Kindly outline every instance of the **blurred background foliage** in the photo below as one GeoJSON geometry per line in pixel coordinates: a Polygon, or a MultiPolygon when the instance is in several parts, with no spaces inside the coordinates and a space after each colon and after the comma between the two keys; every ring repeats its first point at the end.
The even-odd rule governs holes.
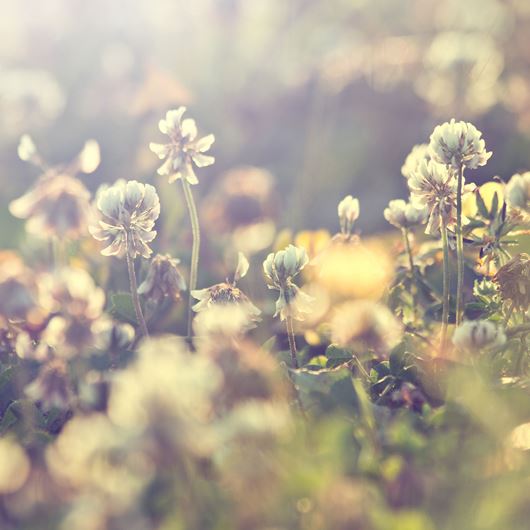
{"type": "MultiPolygon", "coordinates": [[[[75,155],[87,138],[94,138],[101,144],[102,162],[96,174],[85,179],[89,188],[123,177],[153,182],[157,162],[148,151],[148,140],[155,138],[158,119],[167,109],[186,104],[206,132],[216,134],[216,164],[206,170],[198,192],[204,200],[217,192],[224,172],[240,165],[260,166],[273,174],[276,196],[274,215],[280,226],[334,229],[336,202],[348,192],[360,197],[362,208],[360,226],[365,233],[386,227],[381,212],[390,198],[406,195],[406,186],[398,170],[412,145],[426,140],[435,123],[454,117],[474,121],[495,154],[489,165],[471,176],[479,184],[497,174],[507,179],[512,173],[529,167],[530,85],[530,4],[525,0],[332,0],[195,0],[191,2],[175,0],[92,0],[3,0],[0,21],[0,162],[2,221],[0,244],[13,247],[19,233],[4,207],[35,180],[32,170],[17,159],[16,146],[21,133],[30,132],[49,161],[65,161],[75,155]]],[[[166,201],[181,205],[176,194],[166,185],[166,201]]]]}

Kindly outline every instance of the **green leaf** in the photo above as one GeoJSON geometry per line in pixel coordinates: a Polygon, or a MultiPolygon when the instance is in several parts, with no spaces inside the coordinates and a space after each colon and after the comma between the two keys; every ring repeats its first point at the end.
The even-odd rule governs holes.
{"type": "Polygon", "coordinates": [[[109,310],[110,314],[116,318],[122,321],[137,325],[138,324],[131,294],[127,293],[115,293],[110,296],[111,306],[109,310]]]}
{"type": "Polygon", "coordinates": [[[498,211],[499,203],[499,199],[498,194],[499,193],[495,192],[493,197],[491,209],[490,214],[490,218],[493,219],[496,217],[498,211]]]}
{"type": "Polygon", "coordinates": [[[488,210],[478,188],[475,194],[476,204],[479,212],[482,217],[488,219],[490,215],[489,214],[488,210]]]}

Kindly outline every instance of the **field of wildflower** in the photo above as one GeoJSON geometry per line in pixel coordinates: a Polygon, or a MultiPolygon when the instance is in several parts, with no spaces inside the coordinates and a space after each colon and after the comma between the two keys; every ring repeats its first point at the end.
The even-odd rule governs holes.
{"type": "Polygon", "coordinates": [[[0,23],[0,240],[0,530],[528,530],[530,523],[530,5],[524,0],[409,0],[353,1],[197,0],[191,3],[141,0],[125,9],[125,2],[7,0],[0,23]]]}

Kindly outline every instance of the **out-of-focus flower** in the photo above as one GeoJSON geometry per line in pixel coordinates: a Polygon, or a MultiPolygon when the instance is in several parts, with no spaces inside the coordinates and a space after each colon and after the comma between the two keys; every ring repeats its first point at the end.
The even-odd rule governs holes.
{"type": "Polygon", "coordinates": [[[36,317],[38,301],[38,292],[34,276],[30,270],[26,268],[22,262],[17,256],[10,254],[0,255],[0,317],[6,320],[24,320],[31,319],[32,314],[36,317]]]}
{"type": "Polygon", "coordinates": [[[493,279],[499,286],[503,300],[510,300],[515,308],[526,311],[530,305],[530,256],[526,253],[521,253],[510,259],[507,263],[500,267],[493,279]]]}
{"type": "Polygon", "coordinates": [[[0,440],[0,494],[6,494],[13,493],[21,488],[27,480],[31,468],[30,461],[23,448],[15,441],[7,437],[2,437],[0,440]]]}
{"type": "Polygon", "coordinates": [[[389,201],[388,207],[384,211],[384,217],[389,223],[398,228],[410,228],[414,226],[420,225],[425,223],[428,217],[428,210],[426,206],[420,207],[417,205],[412,203],[408,203],[400,199],[389,201]]]}
{"type": "Polygon", "coordinates": [[[331,238],[330,233],[326,230],[321,229],[316,231],[305,230],[298,232],[295,237],[294,242],[297,247],[302,247],[306,249],[310,260],[317,256],[321,252],[329,245],[331,238]]]}
{"type": "Polygon", "coordinates": [[[152,435],[156,443],[166,444],[162,452],[156,456],[161,459],[173,458],[173,450],[184,450],[195,455],[208,454],[213,448],[214,441],[211,436],[209,420],[212,409],[212,397],[219,389],[222,383],[222,374],[212,361],[205,356],[199,355],[191,355],[187,350],[185,343],[177,338],[169,336],[146,340],[140,347],[138,359],[125,370],[116,375],[112,387],[109,405],[109,416],[114,423],[145,435],[152,435]]]}
{"type": "Polygon", "coordinates": [[[25,387],[24,391],[27,397],[36,402],[40,402],[45,410],[49,410],[52,408],[67,409],[72,404],[73,396],[70,380],[67,370],[67,366],[64,360],[60,359],[54,359],[41,366],[38,377],[25,387]]]}
{"type": "Polygon", "coordinates": [[[502,346],[506,341],[506,337],[504,330],[491,321],[485,320],[476,320],[474,321],[466,321],[456,328],[453,335],[452,342],[457,348],[470,351],[475,350],[479,350],[485,348],[496,348],[502,346]]]}
{"type": "Polygon", "coordinates": [[[193,163],[199,168],[211,165],[215,160],[213,156],[205,155],[215,140],[214,135],[210,134],[201,138],[197,138],[197,127],[194,119],[181,119],[187,108],[182,106],[177,109],[168,111],[165,119],[159,121],[159,128],[161,132],[169,137],[169,144],[150,143],[149,148],[161,159],[165,159],[164,163],[158,168],[158,175],[169,175],[169,182],[173,182],[181,177],[191,184],[197,184],[198,180],[194,172],[193,163]]]}
{"type": "Polygon", "coordinates": [[[42,335],[43,341],[57,349],[59,354],[69,356],[85,348],[93,346],[95,341],[95,324],[102,314],[105,301],[105,294],[103,290],[95,285],[94,281],[90,275],[82,269],[64,268],[59,275],[47,278],[48,291],[52,301],[52,310],[58,314],[51,319],[42,335]]]}
{"type": "Polygon", "coordinates": [[[182,292],[186,290],[186,283],[178,267],[180,260],[173,258],[169,255],[165,255],[157,254],[150,262],[149,269],[146,277],[138,289],[138,293],[153,303],[158,304],[166,297],[173,301],[179,300],[182,292]]]}
{"type": "Polygon", "coordinates": [[[11,202],[9,208],[11,213],[16,217],[27,220],[26,227],[29,233],[42,237],[53,237],[75,239],[86,233],[90,210],[90,193],[79,179],[65,174],[56,174],[52,172],[44,175],[31,190],[21,197],[11,202]]]}
{"type": "Polygon", "coordinates": [[[344,235],[348,236],[352,234],[353,225],[359,216],[360,212],[359,200],[351,195],[347,195],[338,205],[338,213],[341,231],[344,235]]]}
{"type": "Polygon", "coordinates": [[[300,273],[307,264],[309,260],[305,249],[289,245],[286,249],[273,253],[269,254],[263,264],[264,272],[268,288],[271,289],[279,290],[279,297],[276,303],[276,311],[274,316],[280,315],[281,320],[285,320],[288,317],[298,320],[304,320],[306,314],[311,312],[311,306],[314,299],[302,291],[293,282],[294,277],[300,273]]]}
{"type": "Polygon", "coordinates": [[[123,350],[131,346],[135,337],[135,331],[132,325],[122,322],[114,322],[109,319],[103,318],[99,318],[95,323],[92,329],[95,335],[95,346],[100,349],[111,352],[115,352],[123,350]]]}
{"type": "Polygon", "coordinates": [[[33,140],[30,135],[26,134],[21,136],[17,150],[18,155],[21,160],[26,161],[33,161],[38,155],[37,149],[33,140]]]}
{"type": "Polygon", "coordinates": [[[446,122],[436,127],[431,135],[429,146],[431,156],[436,162],[450,166],[458,171],[462,165],[470,169],[475,169],[486,164],[492,153],[486,151],[485,141],[481,138],[482,134],[473,124],[461,121],[457,122],[453,118],[450,122],[446,122]]]}
{"type": "Polygon", "coordinates": [[[367,300],[345,302],[337,308],[331,322],[331,333],[332,341],[342,347],[355,348],[369,348],[381,355],[385,354],[401,340],[403,333],[403,329],[401,324],[387,307],[379,303],[367,300]]]}
{"type": "Polygon", "coordinates": [[[525,173],[513,175],[510,180],[506,185],[505,192],[507,202],[510,207],[522,210],[530,213],[530,172],[525,172],[525,173]]]}
{"type": "Polygon", "coordinates": [[[417,170],[421,162],[424,161],[428,162],[431,158],[429,150],[429,145],[425,143],[414,146],[411,151],[407,156],[401,170],[402,175],[408,180],[417,170]]]}
{"type": "Polygon", "coordinates": [[[223,282],[204,289],[194,290],[190,294],[199,301],[193,306],[193,310],[199,313],[208,310],[213,306],[217,306],[236,305],[248,315],[252,328],[258,320],[261,312],[235,284],[248,273],[249,263],[245,256],[240,252],[238,256],[238,264],[232,281],[223,282]]]}
{"type": "Polygon", "coordinates": [[[429,214],[429,218],[425,232],[429,234],[434,235],[438,233],[443,223],[447,226],[455,221],[456,217],[456,206],[457,180],[447,167],[431,160],[430,162],[423,161],[419,166],[417,170],[408,180],[408,186],[411,193],[411,201],[421,207],[427,207],[429,214]]]}
{"type": "MultiPolygon", "coordinates": [[[[494,195],[497,194],[499,206],[502,206],[505,195],[504,190],[504,186],[501,182],[490,181],[483,184],[477,189],[475,189],[475,193],[478,192],[484,203],[488,211],[490,211],[493,203],[494,195]]],[[[479,213],[476,196],[477,195],[469,193],[463,199],[463,215],[468,218],[473,218],[479,213]]],[[[475,233],[480,233],[480,231],[474,230],[475,233]]]]}
{"type": "Polygon", "coordinates": [[[158,195],[154,187],[148,184],[142,184],[134,180],[130,181],[119,180],[112,186],[103,188],[97,193],[96,205],[101,215],[89,228],[91,234],[97,240],[105,242],[107,246],[100,252],[106,256],[124,257],[127,252],[133,259],[138,255],[148,258],[152,252],[148,244],[153,241],[157,233],[154,229],[155,222],[158,218],[160,213],[160,204],[158,195]]]}

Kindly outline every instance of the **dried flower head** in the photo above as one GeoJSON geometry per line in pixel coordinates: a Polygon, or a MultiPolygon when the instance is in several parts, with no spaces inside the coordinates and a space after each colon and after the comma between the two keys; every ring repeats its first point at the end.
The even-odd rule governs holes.
{"type": "Polygon", "coordinates": [[[414,146],[411,151],[407,156],[401,170],[402,175],[407,179],[411,177],[413,173],[417,171],[418,167],[422,161],[428,162],[431,158],[429,150],[429,145],[425,143],[414,146]]]}
{"type": "Polygon", "coordinates": [[[138,289],[138,293],[142,295],[151,302],[158,304],[165,298],[175,301],[180,299],[181,293],[186,290],[186,283],[178,267],[180,260],[173,258],[169,255],[165,255],[157,254],[150,262],[149,269],[146,277],[138,289]]]}
{"type": "Polygon", "coordinates": [[[466,321],[459,326],[454,332],[452,341],[455,346],[460,349],[471,351],[487,348],[496,348],[502,346],[506,341],[506,336],[503,330],[494,323],[487,320],[478,320],[474,321],[466,321]]]}
{"type": "Polygon", "coordinates": [[[352,232],[354,222],[358,219],[360,212],[359,200],[351,195],[347,195],[338,205],[338,213],[341,231],[344,235],[350,236],[352,232]]]}
{"type": "Polygon", "coordinates": [[[398,228],[409,228],[423,224],[427,221],[428,215],[428,210],[426,206],[419,206],[416,204],[410,202],[408,203],[400,199],[389,201],[388,207],[384,211],[384,217],[389,223],[398,228]]]}
{"type": "Polygon", "coordinates": [[[66,363],[61,359],[53,359],[42,366],[36,379],[26,386],[24,391],[28,398],[36,402],[40,402],[46,411],[52,408],[67,409],[71,404],[73,399],[73,395],[70,384],[66,363]]]}
{"type": "Polygon", "coordinates": [[[156,236],[154,225],[160,214],[160,204],[158,195],[154,187],[148,184],[142,184],[134,180],[130,181],[119,180],[113,186],[101,188],[97,195],[96,205],[101,217],[89,227],[90,232],[96,240],[103,241],[108,245],[100,252],[106,256],[124,257],[127,251],[133,259],[138,255],[148,258],[153,252],[148,245],[156,236]]]}
{"type": "Polygon", "coordinates": [[[401,324],[387,307],[379,303],[366,300],[345,302],[337,308],[331,322],[331,331],[332,341],[342,347],[354,348],[358,347],[369,348],[382,355],[386,353],[402,339],[403,329],[401,324]]]}
{"type": "Polygon", "coordinates": [[[513,175],[507,184],[505,190],[506,201],[510,207],[522,210],[530,213],[530,172],[525,172],[525,173],[513,175]]]}
{"type": "Polygon", "coordinates": [[[411,201],[419,207],[427,207],[429,214],[429,218],[425,232],[433,235],[438,233],[443,222],[446,226],[454,222],[456,218],[456,203],[457,181],[453,174],[443,165],[430,160],[429,162],[423,161],[408,180],[408,186],[411,193],[411,201]]]}
{"type": "Polygon", "coordinates": [[[526,311],[530,305],[530,256],[526,253],[521,253],[510,259],[506,264],[499,268],[493,279],[499,286],[503,300],[510,300],[515,308],[526,311]]]}
{"type": "Polygon", "coordinates": [[[194,290],[191,293],[193,297],[200,301],[193,306],[193,311],[200,312],[206,311],[215,306],[220,306],[235,305],[244,311],[251,321],[249,323],[252,328],[259,319],[261,312],[235,284],[248,273],[249,263],[245,256],[240,252],[238,256],[238,264],[232,281],[223,282],[204,289],[194,290]]]}
{"type": "Polygon", "coordinates": [[[58,174],[51,172],[42,176],[34,187],[21,197],[11,202],[9,206],[10,212],[16,217],[27,220],[26,228],[30,233],[43,237],[53,237],[75,239],[86,233],[90,210],[90,193],[79,179],[65,174],[58,174]]]}
{"type": "Polygon", "coordinates": [[[311,306],[314,298],[301,291],[293,281],[294,277],[299,274],[308,263],[308,257],[304,248],[289,245],[286,249],[278,252],[269,254],[263,264],[264,272],[268,288],[271,289],[279,290],[279,297],[276,303],[276,311],[274,316],[280,315],[281,320],[285,320],[288,317],[298,320],[304,320],[306,314],[311,312],[311,306]]]}
{"type": "Polygon", "coordinates": [[[187,108],[182,106],[177,109],[168,111],[165,119],[159,121],[159,128],[161,132],[169,137],[169,142],[164,144],[150,143],[149,148],[161,159],[165,159],[164,163],[158,168],[158,175],[169,175],[169,182],[173,182],[181,177],[191,184],[197,184],[198,180],[193,169],[193,164],[200,168],[212,165],[215,160],[213,156],[205,155],[215,140],[214,135],[210,134],[201,138],[197,138],[197,127],[194,119],[181,119],[187,108]]]}
{"type": "Polygon", "coordinates": [[[486,164],[492,153],[486,151],[485,141],[481,138],[482,134],[473,124],[461,121],[457,122],[453,119],[449,122],[446,122],[436,127],[431,135],[429,147],[432,158],[437,162],[450,166],[458,170],[462,165],[470,169],[475,169],[486,164]]]}

